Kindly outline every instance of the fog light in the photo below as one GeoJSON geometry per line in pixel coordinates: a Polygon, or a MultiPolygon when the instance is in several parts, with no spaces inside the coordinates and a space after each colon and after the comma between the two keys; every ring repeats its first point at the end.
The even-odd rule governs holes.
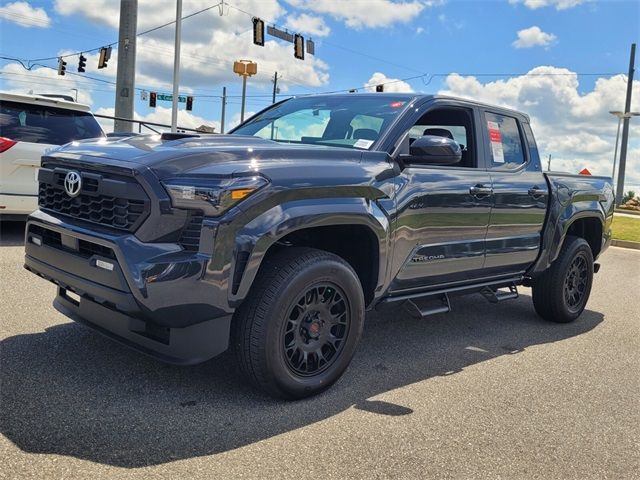
{"type": "Polygon", "coordinates": [[[98,267],[109,271],[113,271],[114,267],[114,266],[112,263],[101,260],[97,259],[99,260],[96,260],[96,266],[98,267]]]}

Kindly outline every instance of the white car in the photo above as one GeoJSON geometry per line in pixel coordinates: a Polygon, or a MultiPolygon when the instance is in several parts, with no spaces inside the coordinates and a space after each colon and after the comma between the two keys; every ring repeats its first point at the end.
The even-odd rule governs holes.
{"type": "Polygon", "coordinates": [[[22,218],[38,208],[38,189],[37,174],[42,155],[49,148],[65,144],[71,141],[105,136],[103,131],[87,106],[55,97],[13,94],[0,92],[0,219],[22,218]]]}

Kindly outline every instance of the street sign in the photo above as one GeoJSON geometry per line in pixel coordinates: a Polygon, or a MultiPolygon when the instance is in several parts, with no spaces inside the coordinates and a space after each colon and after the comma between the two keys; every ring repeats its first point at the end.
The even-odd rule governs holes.
{"type": "MultiPolygon", "coordinates": [[[[173,101],[173,95],[165,94],[158,94],[157,96],[157,100],[168,101],[173,101]]],[[[182,103],[186,103],[188,97],[184,96],[179,96],[178,98],[178,102],[182,103]]]]}

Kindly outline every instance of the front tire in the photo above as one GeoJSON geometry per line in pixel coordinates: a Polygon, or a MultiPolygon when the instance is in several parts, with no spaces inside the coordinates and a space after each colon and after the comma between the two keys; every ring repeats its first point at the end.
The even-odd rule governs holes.
{"type": "Polygon", "coordinates": [[[261,268],[248,297],[237,311],[234,318],[234,343],[240,366],[252,383],[273,396],[290,399],[304,398],[321,392],[338,380],[352,359],[363,329],[365,305],[361,284],[355,272],[343,259],[331,253],[309,248],[290,247],[267,258],[261,268]]]}
{"type": "Polygon", "coordinates": [[[536,279],[532,286],[532,294],[535,310],[541,317],[547,320],[560,323],[568,323],[578,318],[583,311],[589,298],[593,280],[594,270],[594,260],[590,246],[583,238],[572,236],[567,236],[558,257],[543,275],[536,279]]]}

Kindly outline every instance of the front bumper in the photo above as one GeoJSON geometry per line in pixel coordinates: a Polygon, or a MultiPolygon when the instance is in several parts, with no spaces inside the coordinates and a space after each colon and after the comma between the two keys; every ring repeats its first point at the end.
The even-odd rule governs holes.
{"type": "Polygon", "coordinates": [[[230,323],[233,310],[227,305],[216,305],[213,299],[221,297],[214,286],[205,280],[209,257],[195,252],[185,252],[178,244],[144,243],[131,234],[99,232],[64,222],[39,210],[30,216],[26,226],[25,251],[25,268],[56,284],[58,288],[58,294],[54,302],[55,307],[65,315],[127,345],[165,361],[180,364],[194,364],[216,356],[228,348],[230,323]]]}

